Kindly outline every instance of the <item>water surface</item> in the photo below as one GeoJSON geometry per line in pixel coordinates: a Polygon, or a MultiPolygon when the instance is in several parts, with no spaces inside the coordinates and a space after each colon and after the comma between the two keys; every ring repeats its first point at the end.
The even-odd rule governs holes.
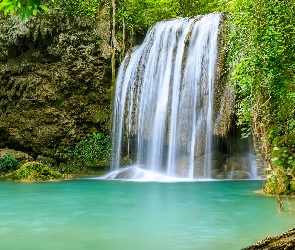
{"type": "Polygon", "coordinates": [[[277,212],[276,202],[273,198],[261,196],[252,192],[262,188],[263,183],[259,181],[222,181],[200,182],[164,183],[152,182],[128,182],[81,179],[68,181],[48,183],[23,183],[0,180],[0,235],[1,249],[51,249],[91,249],[114,250],[120,249],[133,250],[142,250],[221,249],[239,249],[247,246],[269,235],[277,234],[294,226],[295,218],[293,214],[277,212]]]}

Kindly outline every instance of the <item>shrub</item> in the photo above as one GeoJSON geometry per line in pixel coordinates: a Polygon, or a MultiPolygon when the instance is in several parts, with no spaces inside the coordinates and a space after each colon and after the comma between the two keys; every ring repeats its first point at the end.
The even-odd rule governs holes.
{"type": "Polygon", "coordinates": [[[18,160],[11,154],[9,153],[7,154],[1,158],[0,159],[0,171],[5,171],[3,172],[9,171],[13,169],[17,168],[17,167],[19,163],[18,160]]]}
{"type": "Polygon", "coordinates": [[[86,136],[83,140],[79,142],[73,150],[73,156],[80,159],[85,165],[85,166],[98,167],[103,167],[109,164],[110,164],[111,145],[108,137],[101,133],[94,133],[86,136]]]}
{"type": "Polygon", "coordinates": [[[20,180],[29,181],[44,181],[55,180],[64,179],[68,177],[67,175],[64,175],[59,172],[52,169],[48,166],[44,164],[37,162],[29,162],[24,164],[19,168],[19,169],[11,173],[6,176],[8,179],[20,180]]]}

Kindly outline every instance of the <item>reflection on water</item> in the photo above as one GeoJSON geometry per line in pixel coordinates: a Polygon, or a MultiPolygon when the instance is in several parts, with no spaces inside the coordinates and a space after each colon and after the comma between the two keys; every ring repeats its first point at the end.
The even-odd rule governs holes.
{"type": "Polygon", "coordinates": [[[294,226],[295,219],[293,215],[283,212],[278,214],[275,200],[270,197],[266,197],[254,194],[254,190],[261,189],[262,181],[232,181],[167,183],[145,182],[144,183],[94,180],[74,180],[51,183],[24,183],[0,181],[0,235],[1,249],[101,249],[106,250],[129,249],[151,250],[158,249],[239,249],[263,238],[267,235],[277,234],[294,226]]]}

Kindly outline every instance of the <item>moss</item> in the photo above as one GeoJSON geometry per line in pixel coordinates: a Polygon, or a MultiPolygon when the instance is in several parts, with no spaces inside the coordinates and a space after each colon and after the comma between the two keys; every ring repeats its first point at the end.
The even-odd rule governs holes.
{"type": "Polygon", "coordinates": [[[5,176],[9,179],[27,181],[44,181],[57,180],[69,178],[69,176],[67,175],[62,174],[59,172],[52,169],[48,166],[44,164],[37,162],[30,162],[23,164],[19,169],[5,176]]]}

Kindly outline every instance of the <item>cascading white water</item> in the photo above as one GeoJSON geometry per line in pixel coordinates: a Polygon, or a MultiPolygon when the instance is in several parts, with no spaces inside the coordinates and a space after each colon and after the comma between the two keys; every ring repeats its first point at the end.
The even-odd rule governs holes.
{"type": "Polygon", "coordinates": [[[135,152],[135,164],[145,169],[163,173],[172,177],[211,178],[211,161],[212,135],[211,131],[214,82],[218,45],[217,38],[220,19],[220,14],[214,13],[202,17],[188,18],[159,22],[150,29],[142,45],[133,49],[132,53],[126,56],[121,66],[117,77],[114,106],[113,131],[112,168],[117,171],[120,167],[123,139],[129,143],[132,137],[132,145],[135,152]],[[196,171],[193,166],[196,154],[205,155],[203,167],[196,171]]]}

